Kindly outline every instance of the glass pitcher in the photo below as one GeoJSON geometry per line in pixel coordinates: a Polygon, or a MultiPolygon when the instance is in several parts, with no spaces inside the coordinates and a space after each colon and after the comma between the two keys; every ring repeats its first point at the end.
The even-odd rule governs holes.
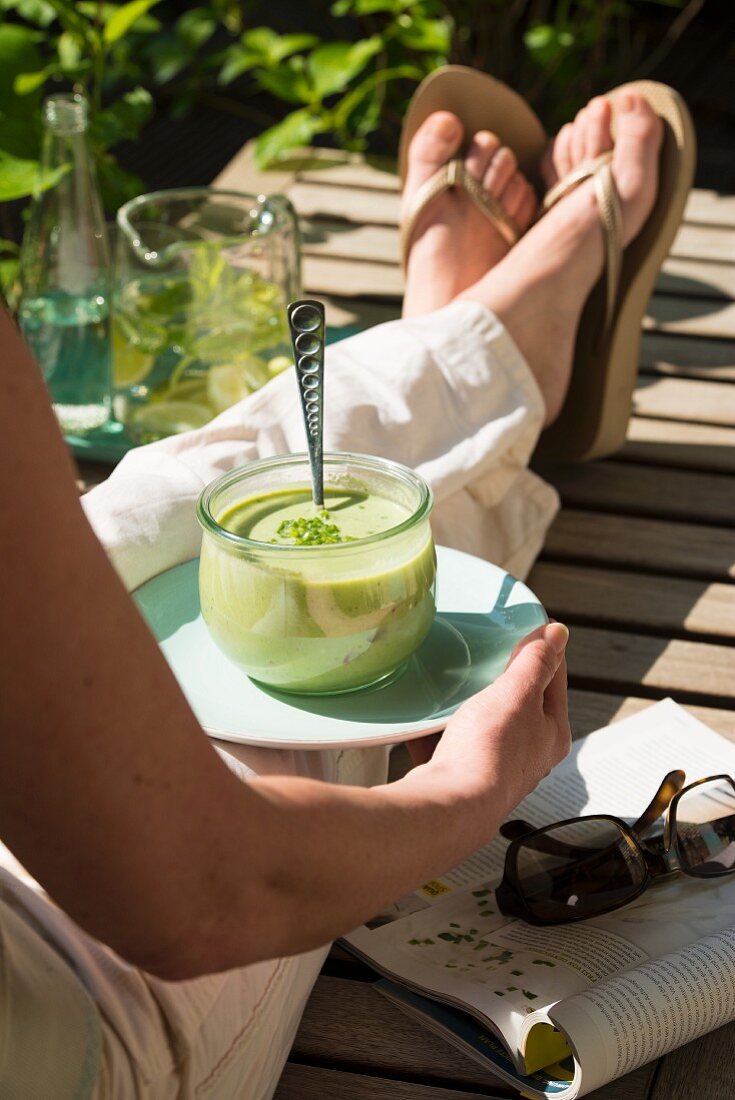
{"type": "Polygon", "coordinates": [[[113,324],[114,411],[132,442],[143,443],[201,426],[292,364],[285,305],[301,294],[299,232],[295,211],[285,196],[258,196],[201,188],[152,192],[128,202],[118,211],[117,248],[113,324]]]}

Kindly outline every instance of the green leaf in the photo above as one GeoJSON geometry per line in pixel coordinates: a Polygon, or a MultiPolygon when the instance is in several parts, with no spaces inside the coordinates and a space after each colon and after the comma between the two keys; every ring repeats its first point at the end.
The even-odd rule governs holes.
{"type": "MultiPolygon", "coordinates": [[[[381,69],[368,76],[342,98],[334,109],[335,123],[338,129],[343,129],[352,124],[351,116],[361,105],[363,100],[367,97],[380,85],[402,78],[420,81],[424,74],[417,66],[405,65],[387,69],[381,69]]],[[[379,120],[381,106],[377,97],[372,97],[361,120],[355,124],[358,133],[361,137],[376,128],[379,120]]]]}
{"type": "Polygon", "coordinates": [[[43,60],[36,45],[35,34],[27,28],[6,23],[0,26],[0,110],[6,110],[9,114],[16,115],[19,110],[24,114],[31,114],[40,103],[40,97],[34,97],[33,103],[18,104],[14,84],[16,77],[22,74],[38,72],[43,66],[43,60]]]}
{"type": "Polygon", "coordinates": [[[128,92],[104,109],[96,114],[90,125],[90,133],[93,141],[104,148],[114,145],[123,140],[133,140],[137,138],[142,127],[149,119],[153,112],[153,102],[151,94],[141,86],[128,92]]]}
{"type": "Polygon", "coordinates": [[[350,14],[355,16],[370,15],[382,12],[396,13],[410,7],[414,0],[336,0],[331,9],[332,14],[338,17],[350,14]]]}
{"type": "Polygon", "coordinates": [[[560,58],[575,45],[575,37],[573,31],[565,26],[554,26],[550,24],[538,24],[527,31],[524,36],[524,43],[535,63],[543,68],[556,64],[560,58]]]}
{"type": "Polygon", "coordinates": [[[262,63],[262,58],[259,53],[245,49],[239,44],[234,44],[226,49],[222,56],[222,64],[217,78],[220,85],[227,85],[239,77],[262,63]]]}
{"type": "Polygon", "coordinates": [[[446,56],[450,52],[452,41],[452,22],[448,19],[426,19],[405,15],[398,20],[399,34],[399,39],[402,45],[410,49],[422,52],[431,52],[446,56]]]}
{"type": "Polygon", "coordinates": [[[0,6],[5,10],[14,10],[26,21],[40,27],[48,27],[56,17],[53,5],[44,0],[5,0],[0,6]]]}
{"type": "Polygon", "coordinates": [[[303,33],[279,35],[269,27],[257,27],[247,31],[242,35],[241,42],[246,50],[258,56],[261,64],[265,67],[271,68],[277,66],[280,62],[298,52],[302,52],[318,43],[319,39],[314,35],[303,33]]]}
{"type": "MultiPolygon", "coordinates": [[[[76,10],[87,17],[91,22],[96,22],[101,13],[101,17],[103,24],[113,17],[116,11],[120,11],[120,5],[116,3],[99,2],[99,0],[81,0],[76,5],[76,10]]],[[[161,30],[162,24],[155,16],[145,13],[135,21],[134,30],[136,34],[142,33],[149,34],[161,30]]]]}
{"type": "Polygon", "coordinates": [[[315,135],[327,129],[326,121],[321,114],[314,114],[307,107],[292,113],[275,126],[267,130],[258,137],[255,144],[256,161],[259,167],[266,167],[283,156],[287,152],[296,147],[307,145],[315,135]]]}
{"type": "Polygon", "coordinates": [[[65,30],[59,37],[57,41],[57,52],[62,69],[66,70],[76,68],[82,59],[82,51],[81,44],[77,36],[65,30]]]}
{"type": "Polygon", "coordinates": [[[113,44],[125,35],[137,21],[149,11],[148,10],[161,0],[131,0],[118,8],[104,21],[103,39],[107,45],[113,44]]]}
{"type": "Polygon", "coordinates": [[[275,69],[258,72],[257,77],[259,85],[279,98],[291,103],[309,103],[313,98],[313,91],[307,76],[302,57],[290,58],[289,62],[275,69]]]}
{"type": "Polygon", "coordinates": [[[176,22],[175,31],[177,38],[187,47],[191,54],[197,51],[203,44],[209,40],[216,30],[217,24],[209,11],[204,8],[196,8],[184,13],[176,22]]]}
{"type": "Polygon", "coordinates": [[[16,76],[13,83],[13,89],[18,96],[23,96],[31,94],[43,86],[52,70],[48,68],[45,68],[36,72],[21,73],[16,76]]]}
{"type": "Polygon", "coordinates": [[[0,149],[0,201],[9,201],[31,195],[38,189],[45,190],[56,184],[61,177],[67,170],[67,165],[50,172],[45,172],[42,176],[38,161],[16,158],[0,149]]]}
{"type": "Polygon", "coordinates": [[[343,91],[350,82],[363,70],[368,63],[383,47],[382,39],[377,35],[355,43],[343,42],[329,43],[314,50],[308,58],[307,67],[315,98],[321,100],[333,94],[343,91]]]}
{"type": "Polygon", "coordinates": [[[14,255],[18,255],[20,250],[19,245],[14,241],[6,239],[0,239],[0,253],[14,255]]]}

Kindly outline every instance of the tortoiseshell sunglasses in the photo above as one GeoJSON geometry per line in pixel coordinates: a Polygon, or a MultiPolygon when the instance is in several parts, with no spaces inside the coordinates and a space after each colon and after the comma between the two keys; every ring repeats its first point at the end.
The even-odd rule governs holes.
{"type": "Polygon", "coordinates": [[[648,807],[632,826],[614,816],[592,815],[573,818],[538,829],[521,820],[508,821],[499,830],[511,843],[507,851],[503,878],[495,893],[499,908],[504,914],[519,917],[532,924],[547,925],[577,921],[612,911],[634,900],[658,878],[680,872],[694,877],[711,878],[735,872],[735,781],[728,775],[714,775],[685,786],[685,772],[669,771],[648,807]],[[663,834],[645,839],[645,834],[665,812],[663,834]]]}

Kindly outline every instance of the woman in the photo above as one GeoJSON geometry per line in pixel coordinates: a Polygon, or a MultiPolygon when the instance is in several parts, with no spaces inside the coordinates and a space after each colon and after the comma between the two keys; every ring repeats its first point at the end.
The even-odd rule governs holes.
{"type": "MultiPolygon", "coordinates": [[[[5,608],[0,624],[0,836],[60,908],[4,869],[0,905],[4,1044],[0,1058],[0,1095],[22,1097],[271,1096],[327,942],[491,840],[503,819],[569,749],[563,625],[547,625],[521,645],[503,676],[457,711],[431,754],[404,778],[386,787],[382,752],[271,754],[251,749],[225,759],[203,734],[125,589],[197,551],[192,503],[202,483],[229,464],[302,445],[294,385],[282,376],[201,431],[134,452],[85,504],[91,527],[80,508],[71,465],[36,371],[7,315],[0,317],[1,375],[0,564],[5,608]],[[117,574],[91,526],[109,549],[117,574]]],[[[568,383],[575,332],[584,301],[602,268],[602,240],[590,183],[581,185],[501,257],[494,229],[460,195],[446,194],[416,227],[408,271],[405,320],[346,341],[331,352],[328,446],[378,452],[420,468],[436,490],[438,539],[479,551],[521,571],[529,566],[556,505],[553,492],[524,468],[539,431],[558,412],[568,383]]],[[[636,235],[654,201],[660,122],[642,98],[629,95],[619,106],[612,170],[621,200],[625,241],[636,235]]],[[[424,123],[411,147],[407,194],[457,150],[462,130],[454,116],[439,112],[424,123]]],[[[551,152],[549,173],[611,146],[609,106],[594,100],[551,152]]],[[[499,196],[527,226],[534,212],[528,188],[506,165],[499,196]]],[[[468,152],[468,167],[491,188],[499,150],[479,134],[468,152]]]]}

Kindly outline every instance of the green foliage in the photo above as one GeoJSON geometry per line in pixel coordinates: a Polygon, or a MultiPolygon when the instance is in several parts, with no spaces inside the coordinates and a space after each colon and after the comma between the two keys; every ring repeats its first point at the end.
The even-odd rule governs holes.
{"type": "MultiPolygon", "coordinates": [[[[143,188],[142,182],[120,169],[113,150],[120,142],[136,140],[158,102],[180,116],[200,100],[251,118],[249,97],[264,93],[287,106],[259,136],[255,153],[263,166],[319,139],[350,150],[395,149],[399,124],[416,83],[442,63],[471,64],[509,82],[531,102],[550,131],[569,118],[590,95],[624,79],[645,74],[645,55],[655,48],[660,57],[663,32],[686,0],[455,0],[335,0],[324,8],[324,39],[296,25],[281,34],[251,15],[267,7],[263,0],[206,0],[186,5],[169,0],[0,0],[0,200],[30,195],[36,178],[41,135],[40,110],[43,97],[55,89],[75,88],[86,92],[92,112],[90,134],[106,206],[110,211],[143,188]]],[[[13,258],[0,249],[0,267],[13,258]]]]}
{"type": "MultiPolygon", "coordinates": [[[[42,98],[54,90],[72,87],[87,94],[92,112],[90,139],[98,165],[104,198],[109,209],[140,191],[141,182],[120,169],[109,149],[120,141],[135,139],[154,109],[151,96],[142,86],[125,88],[126,60],[132,43],[160,31],[161,25],[149,12],[160,0],[132,0],[124,4],[63,0],[0,0],[0,7],[13,18],[0,26],[0,201],[28,197],[38,184],[41,131],[40,112],[42,98]]],[[[52,186],[53,179],[39,181],[41,186],[52,186]]]]}

